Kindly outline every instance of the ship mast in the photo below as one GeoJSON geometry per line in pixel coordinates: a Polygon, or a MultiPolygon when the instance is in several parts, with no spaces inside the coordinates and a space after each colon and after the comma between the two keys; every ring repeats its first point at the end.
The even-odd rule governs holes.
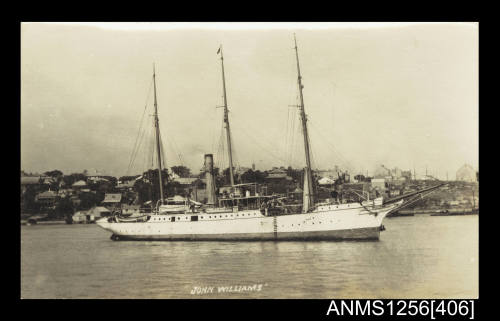
{"type": "Polygon", "coordinates": [[[160,196],[161,204],[165,203],[164,202],[163,188],[162,175],[161,151],[160,148],[160,139],[159,122],[157,106],[156,81],[155,70],[155,66],[153,63],[153,72],[154,94],[154,104],[155,112],[154,117],[155,135],[157,154],[158,168],[159,180],[160,192],[160,196]]]}
{"type": "Polygon", "coordinates": [[[225,78],[223,58],[222,45],[221,45],[217,53],[220,53],[221,64],[222,70],[223,94],[224,104],[224,121],[226,132],[228,151],[229,168],[230,178],[231,187],[234,187],[234,177],[233,170],[232,153],[232,149],[230,129],[228,117],[228,112],[226,92],[225,78]]]}
{"type": "Polygon", "coordinates": [[[298,82],[300,97],[300,111],[304,141],[306,165],[304,178],[303,201],[303,211],[306,212],[314,205],[314,201],[312,179],[311,163],[310,158],[310,153],[309,140],[307,126],[307,119],[304,108],[304,102],[302,88],[303,90],[302,79],[300,69],[299,61],[297,44],[295,35],[294,33],[294,38],[296,55],[298,78],[298,82]]]}

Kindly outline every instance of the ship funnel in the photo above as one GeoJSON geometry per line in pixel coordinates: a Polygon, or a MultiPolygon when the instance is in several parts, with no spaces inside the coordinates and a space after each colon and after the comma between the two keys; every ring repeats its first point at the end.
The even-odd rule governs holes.
{"type": "Polygon", "coordinates": [[[215,190],[216,190],[214,173],[213,164],[213,154],[205,154],[204,166],[206,182],[207,201],[207,205],[215,205],[216,203],[216,197],[215,190]]]}

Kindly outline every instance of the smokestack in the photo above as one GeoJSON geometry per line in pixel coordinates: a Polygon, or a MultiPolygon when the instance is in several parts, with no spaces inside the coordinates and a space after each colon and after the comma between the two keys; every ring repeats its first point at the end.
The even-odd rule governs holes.
{"type": "Polygon", "coordinates": [[[205,172],[206,184],[207,200],[207,204],[210,205],[215,205],[216,203],[216,197],[215,190],[216,190],[214,173],[213,164],[213,154],[205,154],[204,166],[205,172]]]}

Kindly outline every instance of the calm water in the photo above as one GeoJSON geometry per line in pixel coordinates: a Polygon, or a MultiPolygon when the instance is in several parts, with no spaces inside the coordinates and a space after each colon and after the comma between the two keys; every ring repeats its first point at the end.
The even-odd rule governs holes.
{"type": "Polygon", "coordinates": [[[114,242],[109,239],[110,233],[94,225],[21,226],[21,297],[26,298],[357,298],[474,298],[478,296],[478,216],[465,216],[435,217],[418,215],[414,217],[400,217],[384,219],[386,231],[382,232],[380,241],[362,242],[114,242]],[[194,287],[214,287],[214,293],[190,294],[194,287]],[[233,293],[217,293],[219,287],[233,287],[233,293]],[[245,289],[240,286],[254,287],[245,289]]]}

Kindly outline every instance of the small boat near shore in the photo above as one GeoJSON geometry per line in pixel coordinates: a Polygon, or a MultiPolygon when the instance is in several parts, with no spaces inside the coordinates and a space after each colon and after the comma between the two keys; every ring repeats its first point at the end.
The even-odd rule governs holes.
{"type": "Polygon", "coordinates": [[[388,216],[388,218],[395,217],[401,217],[414,216],[415,214],[411,212],[409,213],[397,212],[397,211],[388,216]]]}
{"type": "Polygon", "coordinates": [[[443,210],[437,213],[430,214],[430,216],[450,216],[469,215],[475,215],[479,214],[479,209],[477,208],[475,209],[457,209],[443,210]]]}

